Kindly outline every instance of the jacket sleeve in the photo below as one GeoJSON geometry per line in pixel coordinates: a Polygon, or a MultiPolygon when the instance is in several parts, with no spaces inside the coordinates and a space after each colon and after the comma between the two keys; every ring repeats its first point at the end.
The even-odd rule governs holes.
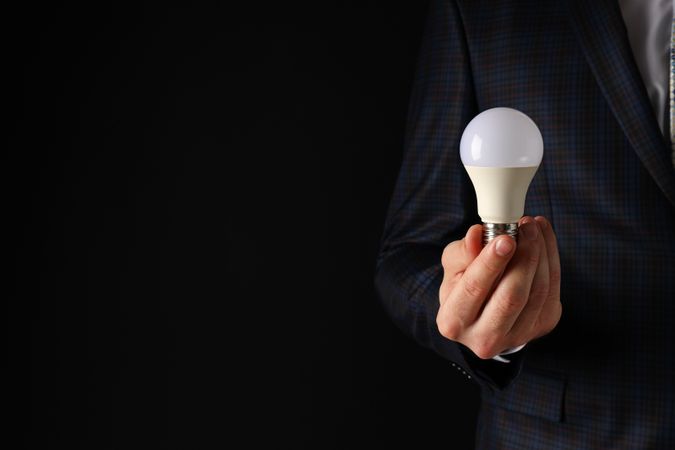
{"type": "Polygon", "coordinates": [[[480,221],[476,211],[475,193],[459,159],[459,143],[463,129],[478,112],[476,102],[467,45],[457,6],[453,0],[432,1],[421,49],[409,108],[402,165],[389,207],[376,268],[375,286],[385,308],[396,324],[419,343],[459,366],[481,385],[499,389],[505,387],[519,372],[522,355],[515,356],[509,364],[479,359],[467,348],[440,335],[436,325],[436,316],[439,306],[438,293],[443,274],[440,261],[443,248],[451,241],[461,238],[471,224],[480,221]]]}

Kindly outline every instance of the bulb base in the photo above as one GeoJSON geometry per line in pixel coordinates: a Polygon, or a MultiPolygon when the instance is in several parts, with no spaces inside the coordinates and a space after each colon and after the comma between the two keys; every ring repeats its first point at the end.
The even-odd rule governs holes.
{"type": "Polygon", "coordinates": [[[489,223],[483,222],[483,244],[484,246],[494,239],[498,236],[503,235],[507,235],[511,237],[517,241],[518,231],[518,223],[489,223]]]}

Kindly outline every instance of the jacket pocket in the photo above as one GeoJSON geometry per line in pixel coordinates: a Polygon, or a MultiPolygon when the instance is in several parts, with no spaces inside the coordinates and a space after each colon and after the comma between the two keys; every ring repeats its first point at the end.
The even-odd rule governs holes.
{"type": "Polygon", "coordinates": [[[565,380],[562,374],[545,371],[535,371],[530,368],[524,368],[508,388],[502,391],[482,394],[485,400],[498,407],[520,413],[543,418],[551,421],[560,422],[564,421],[564,408],[565,380]]]}

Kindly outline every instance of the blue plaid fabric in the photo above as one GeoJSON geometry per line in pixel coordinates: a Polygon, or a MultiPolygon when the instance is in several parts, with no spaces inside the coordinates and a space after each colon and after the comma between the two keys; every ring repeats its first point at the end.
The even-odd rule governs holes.
{"type": "MultiPolygon", "coordinates": [[[[386,221],[375,281],[382,302],[394,321],[422,345],[432,349],[467,373],[467,382],[478,382],[483,394],[477,434],[478,449],[612,449],[675,448],[675,175],[670,159],[670,146],[660,131],[630,49],[627,35],[616,0],[465,0],[439,0],[432,3],[410,107],[404,158],[386,221]],[[510,365],[476,359],[468,350],[440,336],[435,324],[442,270],[439,259],[444,245],[462,236],[470,224],[479,222],[473,189],[459,159],[458,146],[463,127],[480,111],[497,106],[513,107],[527,113],[540,127],[545,143],[544,159],[527,196],[526,214],[548,216],[557,232],[561,256],[563,317],[556,331],[526,346],[519,363],[510,365]]],[[[447,405],[447,409],[461,409],[463,405],[447,405]]]]}

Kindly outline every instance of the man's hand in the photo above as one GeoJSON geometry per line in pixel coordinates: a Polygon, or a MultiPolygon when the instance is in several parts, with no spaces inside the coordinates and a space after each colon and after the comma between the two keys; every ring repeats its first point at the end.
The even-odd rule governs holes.
{"type": "Polygon", "coordinates": [[[559,322],[562,310],[560,299],[560,265],[556,237],[549,222],[544,217],[523,217],[520,221],[518,245],[509,236],[499,236],[482,249],[482,225],[474,225],[468,231],[464,239],[450,243],[443,251],[442,260],[444,276],[439,292],[440,308],[437,317],[437,326],[444,337],[462,343],[483,359],[489,359],[509,348],[517,347],[550,332],[559,322]]]}

